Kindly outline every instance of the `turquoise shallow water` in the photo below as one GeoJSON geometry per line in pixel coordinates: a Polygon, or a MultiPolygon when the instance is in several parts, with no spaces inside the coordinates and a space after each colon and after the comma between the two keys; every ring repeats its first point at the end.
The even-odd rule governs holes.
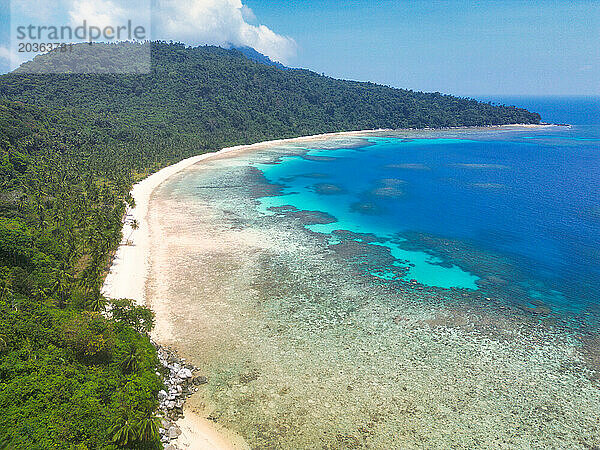
{"type": "MultiPolygon", "coordinates": [[[[262,198],[260,210],[266,214],[270,213],[269,208],[290,205],[300,210],[324,212],[336,218],[333,223],[310,225],[306,227],[313,231],[332,235],[331,243],[337,242],[334,236],[336,230],[343,230],[361,234],[372,234],[385,239],[373,244],[387,247],[397,261],[395,265],[402,267],[402,262],[408,262],[407,271],[403,278],[410,280],[414,279],[423,284],[447,288],[454,287],[475,289],[478,277],[454,265],[447,267],[440,265],[442,260],[425,252],[404,250],[397,242],[397,233],[401,231],[395,217],[386,217],[385,212],[393,202],[405,196],[405,180],[394,178],[385,178],[394,168],[384,166],[384,172],[372,173],[373,177],[357,177],[356,170],[365,163],[360,158],[370,160],[376,157],[378,164],[385,163],[385,153],[399,145],[401,150],[417,146],[460,145],[464,141],[452,139],[422,139],[406,142],[401,138],[370,138],[368,146],[353,149],[321,150],[310,150],[305,157],[297,156],[285,158],[283,163],[275,165],[262,164],[257,166],[272,183],[285,185],[282,195],[262,198]],[[306,157],[335,158],[322,160],[305,159],[306,157]],[[315,174],[318,174],[319,182],[315,183],[315,174]],[[378,201],[382,203],[383,208],[379,208],[378,201]],[[337,164],[351,167],[336,167],[337,164]],[[369,199],[362,203],[365,196],[369,199]],[[381,146],[385,148],[382,155],[381,146]]],[[[384,279],[395,279],[394,273],[383,268],[372,273],[384,279]]]]}
{"type": "Polygon", "coordinates": [[[556,314],[583,314],[596,320],[600,279],[600,128],[593,126],[574,126],[489,133],[464,133],[457,138],[366,137],[361,145],[336,149],[307,148],[306,154],[283,156],[277,164],[255,164],[269,182],[282,187],[280,195],[262,197],[259,209],[263,214],[273,214],[277,207],[290,206],[307,211],[318,211],[334,218],[331,223],[307,225],[308,230],[328,235],[335,244],[339,230],[375,236],[376,241],[370,244],[387,247],[395,259],[392,266],[376,268],[371,273],[384,279],[414,280],[425,285],[446,288],[481,289],[481,278],[493,276],[508,280],[513,300],[525,306],[542,302],[556,314]],[[408,235],[446,240],[446,246],[460,244],[465,248],[445,257],[442,249],[409,239],[408,235]],[[490,268],[487,259],[480,266],[474,255],[480,251],[503,261],[506,271],[490,268]]]}
{"type": "Polygon", "coordinates": [[[391,133],[273,145],[192,166],[166,181],[155,191],[149,210],[152,250],[147,297],[157,314],[157,334],[161,342],[173,345],[209,379],[189,401],[189,408],[245,437],[251,448],[372,448],[381,449],[441,448],[591,448],[600,445],[600,340],[596,310],[598,149],[593,128],[574,127],[539,130],[453,130],[391,133]]]}

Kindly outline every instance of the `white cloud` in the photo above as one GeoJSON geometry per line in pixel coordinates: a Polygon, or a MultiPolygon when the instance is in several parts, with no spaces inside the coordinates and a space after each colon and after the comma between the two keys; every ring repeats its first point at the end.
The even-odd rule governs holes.
{"type": "Polygon", "coordinates": [[[254,23],[258,20],[252,9],[246,5],[242,5],[240,9],[244,20],[249,23],[254,23]]]}
{"type": "Polygon", "coordinates": [[[4,45],[0,45],[0,60],[4,61],[7,65],[9,70],[13,70],[20,66],[24,62],[29,59],[21,53],[16,52],[15,50],[8,47],[4,45]]]}
{"type": "Polygon", "coordinates": [[[11,57],[11,53],[9,49],[5,46],[0,45],[0,59],[6,61],[6,62],[10,62],[11,57]]]}
{"type": "Polygon", "coordinates": [[[10,0],[11,16],[20,15],[20,16],[29,17],[33,22],[46,21],[50,18],[58,11],[64,10],[65,6],[66,0],[55,0],[54,2],[50,2],[43,0],[10,0]]]}
{"type": "MultiPolygon", "coordinates": [[[[253,11],[240,0],[56,0],[56,7],[53,11],[57,24],[48,16],[42,24],[65,25],[69,22],[71,26],[80,26],[85,20],[89,26],[100,27],[122,25],[131,19],[133,23],[150,29],[150,17],[152,20],[152,39],[180,41],[190,45],[248,46],[253,48],[275,60],[286,63],[296,54],[297,44],[292,38],[278,34],[266,26],[259,23],[253,11]]],[[[35,15],[49,14],[47,0],[12,0],[17,4],[20,14],[31,18],[35,15]]]]}
{"type": "MultiPolygon", "coordinates": [[[[74,27],[82,25],[84,21],[90,26],[98,27],[102,29],[109,27],[125,26],[131,20],[133,26],[143,26],[147,31],[147,36],[149,37],[151,26],[151,4],[150,0],[127,0],[126,2],[117,0],[69,0],[70,4],[68,12],[71,24],[74,27]]],[[[131,39],[131,37],[125,37],[124,39],[131,39]]]]}
{"type": "Polygon", "coordinates": [[[249,46],[277,61],[286,62],[296,53],[296,43],[292,38],[280,35],[263,25],[255,25],[248,23],[256,19],[251,9],[242,4],[241,0],[158,0],[153,19],[155,34],[154,38],[169,40],[178,40],[188,44],[210,44],[224,46],[231,44],[237,46],[249,46]]]}
{"type": "Polygon", "coordinates": [[[110,0],[77,0],[72,2],[69,12],[70,21],[72,26],[78,26],[82,24],[84,20],[90,25],[99,27],[112,26],[123,23],[123,19],[127,20],[127,11],[110,0]]]}

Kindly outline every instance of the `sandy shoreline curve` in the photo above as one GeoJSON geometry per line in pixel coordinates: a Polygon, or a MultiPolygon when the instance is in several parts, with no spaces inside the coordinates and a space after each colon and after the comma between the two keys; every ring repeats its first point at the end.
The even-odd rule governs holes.
{"type": "Polygon", "coordinates": [[[234,152],[251,151],[278,145],[297,142],[307,142],[338,137],[362,136],[366,134],[393,131],[384,129],[330,133],[285,139],[273,140],[224,148],[218,151],[206,153],[188,158],[155,172],[133,186],[131,194],[135,202],[135,207],[127,208],[123,221],[122,233],[123,237],[115,254],[111,266],[102,286],[102,293],[105,297],[113,299],[126,298],[134,300],[138,305],[146,305],[145,290],[145,283],[149,265],[149,229],[147,219],[149,201],[154,190],[170,177],[190,166],[205,160],[219,157],[234,152]],[[138,228],[134,229],[132,225],[135,219],[138,228]]]}
{"type": "Polygon", "coordinates": [[[469,129],[510,128],[534,128],[555,127],[551,124],[511,124],[507,125],[484,127],[460,127],[441,129],[398,130],[382,129],[329,133],[292,138],[266,141],[253,144],[233,146],[216,151],[191,157],[157,171],[133,186],[131,194],[135,201],[135,208],[128,208],[125,215],[122,230],[123,238],[116,252],[102,288],[103,295],[108,298],[128,298],[134,300],[141,305],[145,305],[145,282],[148,269],[148,261],[149,231],[146,219],[148,212],[148,205],[153,191],[161,184],[173,175],[192,165],[211,158],[216,158],[232,152],[256,150],[281,144],[299,142],[307,142],[331,138],[359,136],[375,133],[395,131],[408,131],[469,129]],[[135,219],[139,228],[134,230],[132,224],[135,219]]]}
{"type": "MultiPolygon", "coordinates": [[[[172,176],[188,167],[208,159],[217,158],[236,152],[252,151],[278,145],[302,141],[307,142],[338,137],[360,136],[365,134],[385,132],[390,130],[372,130],[332,133],[285,139],[266,141],[253,144],[235,146],[191,157],[157,171],[133,186],[131,194],[135,202],[135,208],[127,208],[123,221],[122,238],[102,287],[102,294],[106,297],[112,299],[126,298],[134,300],[138,305],[146,305],[145,285],[150,263],[150,230],[147,219],[149,202],[155,189],[172,176]],[[134,219],[137,224],[137,229],[133,228],[134,219]]],[[[175,443],[181,448],[192,450],[232,450],[249,448],[241,438],[225,430],[196,413],[188,409],[186,404],[184,408],[185,417],[177,421],[182,433],[175,443]]]]}
{"type": "MultiPolygon", "coordinates": [[[[123,221],[122,240],[115,254],[102,288],[102,294],[110,299],[126,298],[134,300],[138,305],[147,305],[145,292],[146,280],[150,265],[150,230],[147,219],[150,200],[155,189],[172,176],[188,167],[206,160],[243,152],[257,150],[279,145],[300,142],[304,143],[326,139],[361,136],[377,133],[396,131],[450,131],[458,129],[472,130],[477,129],[485,130],[512,127],[516,129],[541,128],[555,126],[548,124],[533,125],[514,124],[508,125],[481,127],[460,127],[440,129],[400,130],[381,129],[329,133],[285,139],[273,140],[252,144],[235,146],[191,157],[157,171],[133,186],[131,194],[135,201],[135,208],[127,208],[123,221]],[[133,226],[134,220],[137,224],[137,230],[133,226]]],[[[176,443],[181,448],[195,450],[224,450],[249,448],[240,438],[224,430],[188,408],[184,407],[185,417],[177,422],[182,432],[176,443]]]]}

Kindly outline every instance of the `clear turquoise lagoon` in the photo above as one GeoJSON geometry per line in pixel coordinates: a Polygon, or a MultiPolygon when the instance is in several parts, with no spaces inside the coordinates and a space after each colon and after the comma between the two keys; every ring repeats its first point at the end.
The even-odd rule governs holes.
{"type": "Polygon", "coordinates": [[[572,123],[572,127],[467,129],[385,132],[272,145],[195,165],[170,178],[157,189],[150,205],[152,252],[147,297],[158,316],[157,336],[202,369],[209,380],[189,402],[190,408],[242,436],[252,449],[555,448],[595,448],[600,446],[600,130],[600,101],[575,99],[525,99],[516,103],[541,112],[545,120],[572,123]]]}
{"type": "MultiPolygon", "coordinates": [[[[309,230],[328,235],[333,243],[339,230],[372,235],[379,239],[371,244],[388,247],[395,260],[392,265],[406,269],[400,278],[443,288],[479,289],[478,281],[487,276],[506,277],[523,289],[519,300],[527,304],[528,295],[558,312],[596,314],[600,289],[600,127],[590,125],[544,129],[464,134],[464,138],[424,137],[365,137],[362,145],[336,149],[307,148],[306,154],[285,156],[276,164],[256,164],[268,181],[282,187],[280,195],[260,198],[260,212],[273,215],[272,208],[291,206],[299,210],[318,211],[330,215],[334,220],[329,223],[308,225],[309,230]],[[510,264],[510,273],[489,272],[489,267],[480,267],[467,253],[466,247],[474,247],[510,264]],[[465,245],[464,255],[450,255],[425,245],[415,251],[415,234],[465,245]]],[[[389,278],[395,275],[383,266],[374,275],[389,278]]]]}

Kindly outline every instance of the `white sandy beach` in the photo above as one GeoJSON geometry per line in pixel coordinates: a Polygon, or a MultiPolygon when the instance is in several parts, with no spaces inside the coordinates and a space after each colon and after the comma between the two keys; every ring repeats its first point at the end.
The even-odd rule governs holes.
{"type": "MultiPolygon", "coordinates": [[[[146,305],[146,281],[150,265],[151,246],[157,244],[151,242],[148,221],[148,206],[154,190],[170,177],[190,166],[209,159],[262,149],[283,144],[299,142],[303,143],[325,139],[361,136],[371,133],[379,133],[391,130],[368,130],[360,131],[322,134],[297,138],[268,141],[250,145],[245,145],[226,148],[216,152],[204,154],[188,158],[155,173],[135,185],[131,192],[135,202],[135,208],[128,209],[123,226],[123,239],[115,255],[113,263],[105,280],[102,291],[107,298],[129,298],[141,305],[146,305]],[[138,228],[134,230],[132,226],[133,219],[137,222],[138,228]]],[[[186,405],[186,417],[177,422],[183,432],[176,444],[181,448],[192,449],[232,449],[249,448],[242,439],[224,430],[219,426],[190,410],[186,405]]],[[[157,327],[168,328],[168,324],[157,323],[157,327]]],[[[516,128],[523,125],[511,125],[516,128]]],[[[157,322],[161,319],[157,316],[157,322]]]]}
{"type": "MultiPolygon", "coordinates": [[[[188,158],[165,168],[149,176],[134,186],[131,193],[135,201],[135,207],[127,210],[124,220],[122,241],[115,254],[112,265],[106,277],[102,290],[103,295],[108,298],[130,298],[140,305],[146,305],[145,285],[150,263],[150,231],[147,218],[150,199],[154,190],[170,177],[190,166],[209,159],[221,157],[226,154],[246,152],[300,141],[307,142],[333,138],[358,136],[390,130],[359,131],[323,134],[297,138],[267,141],[259,143],[225,148],[217,152],[208,153],[188,158]],[[134,230],[132,224],[135,219],[139,227],[134,230]]],[[[240,437],[226,431],[212,422],[188,409],[186,404],[185,417],[177,422],[183,434],[177,439],[177,445],[181,448],[193,450],[228,450],[249,448],[240,437]]],[[[168,324],[157,323],[157,327],[168,328],[168,324]]]]}
{"type": "Polygon", "coordinates": [[[287,143],[301,142],[307,142],[338,137],[348,137],[380,132],[389,130],[375,130],[357,131],[323,134],[296,138],[267,141],[259,143],[225,148],[216,152],[206,153],[185,159],[173,165],[166,167],[155,173],[133,186],[131,193],[135,201],[135,208],[129,208],[126,214],[123,227],[123,239],[116,253],[111,267],[106,277],[102,290],[103,295],[109,298],[128,298],[134,300],[141,305],[146,305],[145,292],[145,282],[148,270],[149,244],[149,230],[146,218],[148,213],[148,205],[153,191],[161,184],[173,175],[190,166],[211,158],[217,158],[230,153],[256,150],[287,143]],[[133,219],[137,222],[138,228],[133,231],[132,226],[133,219]]]}

